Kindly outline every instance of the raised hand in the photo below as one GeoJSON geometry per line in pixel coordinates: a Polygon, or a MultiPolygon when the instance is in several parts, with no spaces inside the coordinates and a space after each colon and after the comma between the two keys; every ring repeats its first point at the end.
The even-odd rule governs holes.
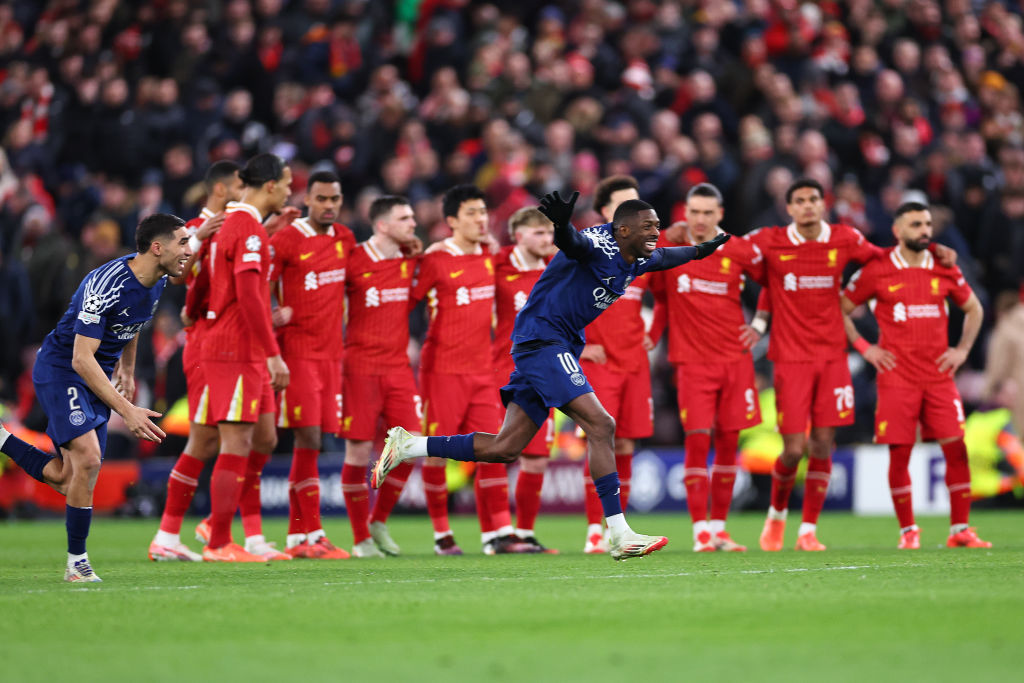
{"type": "Polygon", "coordinates": [[[732,235],[723,232],[718,234],[716,237],[709,241],[698,244],[695,248],[697,252],[695,259],[702,259],[710,255],[718,248],[730,239],[732,235]]]}
{"type": "Polygon", "coordinates": [[[574,207],[579,195],[578,191],[573,193],[572,197],[567,202],[560,197],[558,190],[554,192],[544,195],[540,202],[539,211],[549,219],[553,223],[555,227],[565,227],[569,225],[573,215],[574,207]]]}

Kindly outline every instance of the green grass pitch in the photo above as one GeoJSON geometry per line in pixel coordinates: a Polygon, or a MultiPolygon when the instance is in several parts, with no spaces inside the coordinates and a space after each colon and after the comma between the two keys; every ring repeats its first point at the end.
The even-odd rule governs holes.
{"type": "MultiPolygon", "coordinates": [[[[537,528],[542,541],[563,551],[559,556],[481,556],[475,519],[452,520],[466,557],[434,558],[427,518],[395,517],[390,528],[406,555],[382,560],[297,561],[260,565],[152,563],[144,557],[157,521],[96,519],[89,541],[90,556],[104,583],[87,587],[62,583],[64,528],[60,521],[0,523],[0,681],[268,681],[299,680],[498,681],[708,680],[727,681],[939,681],[1014,680],[1022,671],[1020,640],[1024,614],[1024,543],[1020,512],[976,512],[972,521],[982,537],[996,544],[990,551],[941,548],[949,528],[943,518],[922,519],[922,551],[897,551],[895,520],[825,514],[819,536],[831,548],[826,552],[693,554],[688,520],[681,515],[630,515],[637,531],[669,535],[669,547],[647,558],[621,562],[582,554],[584,523],[579,517],[542,517],[537,528]]],[[[729,521],[734,538],[755,548],[763,516],[745,513],[729,521]]],[[[332,518],[326,526],[336,542],[351,538],[345,519],[332,518]]],[[[283,521],[267,521],[267,537],[283,541],[283,521]]],[[[796,521],[788,529],[787,546],[795,540],[796,521]]]]}

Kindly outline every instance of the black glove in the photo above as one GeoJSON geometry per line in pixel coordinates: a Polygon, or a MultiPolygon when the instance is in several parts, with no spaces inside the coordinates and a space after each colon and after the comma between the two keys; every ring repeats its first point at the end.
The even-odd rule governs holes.
{"type": "Polygon", "coordinates": [[[723,232],[719,234],[711,240],[696,245],[695,248],[697,253],[695,257],[697,259],[702,259],[710,255],[719,247],[730,239],[732,235],[723,232]]]}
{"type": "Polygon", "coordinates": [[[568,202],[562,200],[558,192],[558,191],[544,195],[540,203],[539,211],[549,219],[556,228],[569,226],[572,217],[575,203],[579,195],[578,191],[574,193],[568,202]]]}

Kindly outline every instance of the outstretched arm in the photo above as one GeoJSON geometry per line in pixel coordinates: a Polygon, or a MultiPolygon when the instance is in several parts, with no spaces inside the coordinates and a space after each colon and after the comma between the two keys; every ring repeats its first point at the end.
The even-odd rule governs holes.
{"type": "Polygon", "coordinates": [[[731,235],[727,233],[721,233],[709,241],[701,243],[695,246],[662,247],[655,250],[655,254],[652,258],[653,264],[648,270],[650,271],[667,270],[696,259],[702,259],[712,254],[719,247],[730,239],[731,235]]]}
{"type": "Polygon", "coordinates": [[[572,226],[571,221],[575,203],[580,193],[575,191],[569,201],[562,200],[560,194],[556,191],[545,195],[541,200],[539,210],[554,224],[554,243],[566,256],[575,260],[580,260],[586,257],[591,249],[591,243],[572,226]]]}

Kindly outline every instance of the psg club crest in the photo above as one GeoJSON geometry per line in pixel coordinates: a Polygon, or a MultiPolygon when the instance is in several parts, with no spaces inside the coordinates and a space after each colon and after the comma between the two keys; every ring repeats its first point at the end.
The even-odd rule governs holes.
{"type": "Polygon", "coordinates": [[[75,410],[69,414],[69,419],[70,423],[75,426],[80,426],[85,423],[86,417],[83,411],[79,410],[75,410]]]}
{"type": "Polygon", "coordinates": [[[580,372],[576,372],[570,375],[570,380],[574,386],[583,386],[586,381],[585,377],[580,372]]]}

